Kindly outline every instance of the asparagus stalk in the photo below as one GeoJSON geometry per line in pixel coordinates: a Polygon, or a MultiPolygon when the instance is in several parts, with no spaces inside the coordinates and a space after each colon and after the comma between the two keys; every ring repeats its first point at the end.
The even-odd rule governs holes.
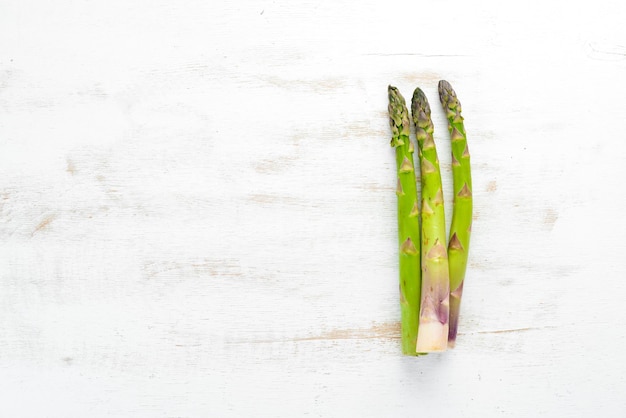
{"type": "Polygon", "coordinates": [[[418,317],[421,285],[420,279],[419,232],[419,217],[413,155],[414,148],[409,138],[410,123],[405,100],[396,87],[388,86],[390,124],[392,132],[391,146],[395,147],[398,176],[397,183],[398,234],[399,242],[399,265],[402,348],[404,355],[416,355],[416,345],[418,329],[418,317]]]}
{"type": "Polygon", "coordinates": [[[460,103],[451,85],[446,80],[441,80],[438,85],[439,97],[448,120],[448,127],[451,137],[453,185],[454,195],[452,217],[448,249],[450,280],[450,323],[448,339],[448,346],[454,347],[457,334],[460,305],[467,263],[472,221],[472,208],[473,204],[470,159],[460,103]]]}
{"type": "Polygon", "coordinates": [[[442,186],[438,157],[433,137],[434,127],[430,116],[431,110],[427,99],[421,88],[416,88],[412,100],[412,117],[416,127],[416,133],[421,171],[421,190],[422,194],[421,217],[421,261],[422,275],[421,308],[419,318],[419,329],[416,347],[416,352],[434,352],[446,350],[447,346],[449,328],[448,324],[449,316],[449,270],[446,246],[446,233],[442,186]]]}

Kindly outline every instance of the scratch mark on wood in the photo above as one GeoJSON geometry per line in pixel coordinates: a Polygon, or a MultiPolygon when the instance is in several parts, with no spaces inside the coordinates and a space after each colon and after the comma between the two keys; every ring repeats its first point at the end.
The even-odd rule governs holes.
{"type": "Polygon", "coordinates": [[[299,157],[295,155],[289,155],[271,159],[265,159],[260,161],[254,165],[254,169],[259,173],[264,174],[276,173],[293,166],[295,162],[299,157]]]}
{"type": "Polygon", "coordinates": [[[0,211],[4,211],[5,203],[10,197],[10,193],[8,192],[2,192],[0,195],[0,211]]]}
{"type": "Polygon", "coordinates": [[[73,176],[75,174],[76,170],[74,162],[70,159],[68,157],[67,161],[67,165],[66,172],[73,176]]]}
{"type": "Polygon", "coordinates": [[[9,86],[9,82],[14,75],[14,71],[10,69],[3,70],[5,71],[0,72],[0,90],[4,89],[9,86]]]}
{"type": "Polygon", "coordinates": [[[280,204],[296,206],[301,206],[308,207],[315,206],[309,201],[292,197],[267,194],[252,194],[246,199],[251,202],[263,205],[280,204]]]}
{"type": "Polygon", "coordinates": [[[549,208],[546,212],[546,214],[544,218],[543,223],[548,226],[553,227],[556,222],[557,221],[559,216],[558,212],[553,209],[549,208]]]}
{"type": "Polygon", "coordinates": [[[621,45],[599,45],[596,43],[588,43],[588,47],[590,51],[588,55],[591,59],[602,60],[620,60],[626,58],[626,47],[621,45]]]}
{"type": "Polygon", "coordinates": [[[469,263],[472,270],[479,270],[483,271],[487,270],[487,268],[483,263],[482,261],[470,261],[469,263]]]}
{"type": "Polygon", "coordinates": [[[333,78],[309,79],[301,79],[295,80],[272,76],[260,76],[259,78],[266,83],[276,87],[287,88],[297,90],[306,90],[318,93],[323,93],[342,88],[346,86],[346,81],[342,78],[337,77],[333,78]]]}
{"type": "Polygon", "coordinates": [[[476,132],[476,134],[474,136],[477,138],[487,139],[491,140],[496,138],[496,136],[494,132],[489,130],[482,130],[484,131],[476,132]]]}
{"type": "Polygon", "coordinates": [[[401,78],[404,82],[415,85],[425,85],[435,83],[444,78],[440,73],[428,72],[422,72],[420,73],[412,72],[410,73],[405,73],[401,75],[401,78]]]}
{"type": "Polygon", "coordinates": [[[40,231],[44,230],[45,229],[53,222],[56,217],[57,216],[53,214],[45,217],[35,228],[31,234],[31,236],[33,236],[40,231]]]}
{"type": "Polygon", "coordinates": [[[272,174],[280,172],[293,166],[297,160],[301,157],[300,148],[300,142],[305,137],[305,133],[297,133],[289,137],[289,146],[283,154],[278,156],[261,160],[253,165],[255,171],[261,174],[272,174]]]}
{"type": "Polygon", "coordinates": [[[381,339],[389,339],[396,340],[401,338],[400,335],[401,327],[400,322],[387,323],[376,324],[369,328],[353,329],[337,329],[325,332],[321,334],[308,337],[289,338],[281,339],[254,340],[250,341],[237,341],[232,343],[270,343],[293,342],[327,341],[344,340],[381,339]]]}
{"type": "Polygon", "coordinates": [[[332,330],[315,337],[303,338],[302,341],[313,340],[326,340],[349,339],[361,339],[384,338],[388,338],[395,339],[399,338],[400,330],[400,322],[396,322],[392,323],[386,323],[373,325],[372,327],[365,329],[340,329],[332,330]]]}
{"type": "Polygon", "coordinates": [[[515,333],[520,332],[535,331],[547,329],[553,329],[558,327],[556,326],[544,326],[542,327],[530,327],[516,328],[497,330],[489,330],[472,332],[460,333],[458,334],[464,334],[468,335],[475,334],[500,334],[515,333]]]}
{"type": "Polygon", "coordinates": [[[307,135],[306,133],[298,133],[290,136],[290,138],[292,143],[295,147],[299,147],[300,145],[301,140],[305,139],[307,135]]]}
{"type": "Polygon", "coordinates": [[[108,95],[99,84],[97,84],[92,87],[77,92],[78,95],[83,96],[99,98],[104,98],[108,97],[108,95]]]}
{"type": "Polygon", "coordinates": [[[440,58],[445,57],[443,58],[465,57],[469,57],[472,55],[458,54],[434,54],[412,53],[366,53],[361,56],[376,56],[380,57],[401,56],[414,56],[428,58],[440,58]]]}
{"type": "Polygon", "coordinates": [[[181,274],[197,276],[201,274],[207,274],[213,277],[239,277],[243,276],[238,263],[232,260],[212,259],[204,259],[195,261],[191,260],[186,262],[151,262],[144,264],[142,268],[146,274],[145,277],[149,279],[169,273],[176,272],[181,274]]]}
{"type": "MultiPolygon", "coordinates": [[[[401,340],[401,322],[393,322],[391,323],[376,324],[369,328],[353,329],[338,329],[325,332],[321,334],[308,337],[289,338],[279,339],[270,339],[235,341],[229,342],[232,344],[248,344],[252,343],[261,344],[298,342],[316,342],[346,340],[368,340],[372,339],[389,340],[401,340]]],[[[503,334],[523,332],[557,328],[556,326],[545,326],[543,327],[530,327],[516,328],[497,330],[490,330],[471,332],[459,332],[459,335],[490,334],[503,334]]]]}
{"type": "Polygon", "coordinates": [[[375,183],[362,183],[364,184],[359,184],[355,187],[358,189],[374,192],[380,192],[391,193],[395,191],[395,187],[388,186],[375,183]]]}
{"type": "Polygon", "coordinates": [[[494,179],[487,184],[486,191],[492,193],[496,191],[497,189],[497,183],[494,179]]]}
{"type": "Polygon", "coordinates": [[[534,329],[536,328],[528,327],[524,327],[526,328],[506,329],[501,330],[485,331],[479,331],[475,333],[477,334],[498,334],[511,333],[529,331],[534,329]]]}
{"type": "Polygon", "coordinates": [[[387,131],[375,130],[371,130],[371,122],[368,120],[362,120],[360,121],[355,121],[350,123],[344,127],[342,133],[342,137],[347,139],[359,137],[384,137],[387,135],[387,131]]]}

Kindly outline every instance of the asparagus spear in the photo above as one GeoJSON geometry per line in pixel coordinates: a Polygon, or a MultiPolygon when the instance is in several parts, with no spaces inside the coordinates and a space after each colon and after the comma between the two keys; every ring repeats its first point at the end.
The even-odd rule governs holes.
{"type": "Polygon", "coordinates": [[[420,300],[420,285],[419,226],[418,206],[413,156],[414,148],[409,138],[410,123],[405,101],[396,87],[388,86],[390,124],[392,132],[391,146],[395,147],[398,176],[396,193],[397,193],[400,289],[402,349],[405,355],[416,355],[416,344],[418,329],[418,316],[420,300]]]}
{"type": "Polygon", "coordinates": [[[450,279],[450,324],[448,340],[448,346],[454,347],[456,339],[461,298],[467,263],[472,221],[472,187],[470,161],[470,157],[467,145],[466,134],[461,113],[461,105],[451,85],[446,80],[440,80],[438,87],[440,100],[446,114],[451,137],[453,184],[454,194],[453,209],[448,250],[450,279]]]}
{"type": "Polygon", "coordinates": [[[416,347],[416,352],[433,352],[446,350],[449,330],[448,324],[449,314],[449,270],[446,246],[446,233],[442,186],[438,157],[433,138],[434,127],[430,116],[431,110],[427,99],[421,88],[416,88],[412,100],[412,117],[415,124],[421,173],[421,188],[422,194],[421,217],[421,255],[422,279],[421,306],[419,321],[419,329],[416,347]]]}

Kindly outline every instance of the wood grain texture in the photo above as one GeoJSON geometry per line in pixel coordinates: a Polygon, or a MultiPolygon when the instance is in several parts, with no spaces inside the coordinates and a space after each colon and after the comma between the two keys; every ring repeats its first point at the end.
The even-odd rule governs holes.
{"type": "Polygon", "coordinates": [[[436,2],[424,3],[284,1],[133,1],[80,2],[0,1],[0,417],[192,417],[397,416],[410,414],[448,416],[623,417],[626,413],[626,306],[626,272],[622,183],[626,142],[622,131],[626,62],[625,3],[606,0],[571,7],[569,3],[436,2]],[[415,359],[400,356],[394,161],[387,118],[386,85],[395,84],[408,98],[418,84],[431,99],[446,202],[451,202],[451,176],[445,117],[437,104],[437,81],[443,77],[452,83],[462,101],[473,165],[475,218],[457,345],[452,352],[415,359]]]}

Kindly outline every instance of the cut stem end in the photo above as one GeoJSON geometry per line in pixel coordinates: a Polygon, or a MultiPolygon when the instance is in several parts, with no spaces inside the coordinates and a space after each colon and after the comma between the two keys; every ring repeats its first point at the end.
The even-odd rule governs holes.
{"type": "Polygon", "coordinates": [[[447,350],[449,329],[447,323],[445,324],[435,321],[436,322],[420,323],[419,328],[416,349],[417,352],[427,353],[432,352],[441,352],[447,350]]]}

